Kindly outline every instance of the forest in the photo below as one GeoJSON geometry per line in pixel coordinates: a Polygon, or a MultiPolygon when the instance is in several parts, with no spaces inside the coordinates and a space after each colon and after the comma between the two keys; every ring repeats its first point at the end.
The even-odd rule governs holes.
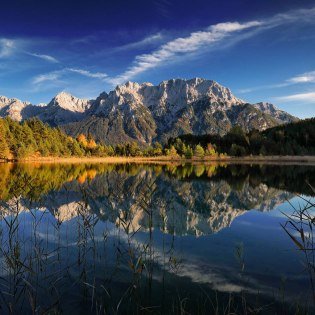
{"type": "Polygon", "coordinates": [[[229,156],[264,155],[315,155],[315,118],[311,118],[292,123],[270,128],[263,131],[253,130],[247,133],[240,126],[234,126],[226,135],[222,137],[218,135],[202,135],[198,136],[189,134],[180,136],[176,138],[170,138],[166,147],[180,155],[184,155],[189,158],[193,155],[202,156],[209,154],[211,152],[214,154],[225,154],[229,156]]]}
{"type": "Polygon", "coordinates": [[[33,119],[27,120],[22,123],[16,122],[9,118],[0,119],[0,158],[5,159],[18,159],[30,157],[37,157],[41,156],[45,157],[50,156],[62,157],[73,156],[84,156],[94,154],[102,155],[102,148],[95,143],[95,141],[84,136],[81,136],[76,139],[68,136],[58,128],[52,128],[37,119],[33,119]]]}
{"type": "Polygon", "coordinates": [[[154,156],[163,155],[163,149],[161,145],[157,143],[150,147],[140,147],[136,142],[120,144],[115,146],[106,145],[96,142],[90,134],[86,135],[80,134],[75,138],[68,136],[60,128],[53,128],[36,118],[24,121],[20,123],[9,118],[0,119],[0,159],[11,160],[18,159],[44,157],[86,157],[93,156],[97,157],[116,156],[154,156]]]}
{"type": "Polygon", "coordinates": [[[315,118],[308,119],[293,123],[279,126],[262,131],[252,130],[247,133],[239,126],[234,126],[225,136],[213,135],[181,135],[175,138],[170,138],[167,143],[163,145],[157,142],[152,145],[140,145],[136,142],[119,144],[114,146],[96,143],[91,135],[80,134],[75,138],[68,136],[60,128],[52,128],[38,119],[31,119],[20,123],[8,118],[0,119],[0,159],[17,159],[43,157],[82,157],[95,156],[99,157],[114,156],[168,156],[172,158],[200,159],[210,157],[260,155],[315,155],[315,118]]]}

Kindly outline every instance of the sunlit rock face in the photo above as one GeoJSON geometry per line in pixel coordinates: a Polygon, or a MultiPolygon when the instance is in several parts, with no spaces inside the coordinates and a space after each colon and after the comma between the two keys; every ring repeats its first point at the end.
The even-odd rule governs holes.
{"type": "Polygon", "coordinates": [[[75,136],[81,133],[91,133],[96,140],[111,144],[134,141],[144,144],[149,144],[156,140],[161,141],[183,134],[191,133],[196,135],[205,134],[218,134],[223,135],[229,131],[232,126],[239,125],[248,131],[254,128],[260,130],[297,120],[298,119],[268,103],[249,104],[233,95],[229,89],[212,80],[195,78],[190,80],[178,79],[173,79],[162,82],[156,86],[150,83],[144,83],[128,82],[117,87],[108,93],[103,92],[94,100],[79,99],[65,92],[60,93],[56,96],[46,105],[34,105],[14,99],[0,98],[0,117],[8,116],[19,121],[34,117],[38,118],[52,126],[61,126],[68,134],[75,136]]]}
{"type": "Polygon", "coordinates": [[[87,129],[94,134],[97,140],[107,143],[118,143],[124,141],[137,141],[141,143],[150,143],[155,140],[163,141],[181,134],[225,134],[233,125],[241,125],[245,130],[256,129],[262,130],[287,121],[275,118],[267,113],[263,107],[259,109],[234,96],[230,90],[214,81],[198,78],[189,80],[175,79],[164,81],[156,86],[149,83],[140,84],[131,82],[118,86],[108,94],[104,93],[93,103],[91,115],[82,122],[67,125],[63,128],[70,134],[75,135],[81,132],[86,133],[87,129]]]}
{"type": "Polygon", "coordinates": [[[80,99],[73,96],[68,93],[62,92],[57,95],[49,102],[47,106],[44,106],[40,112],[37,116],[39,119],[50,124],[52,126],[60,126],[72,122],[80,121],[86,117],[88,111],[91,106],[92,102],[88,100],[84,99],[80,99]]]}
{"type": "MultiPolygon", "coordinates": [[[[235,218],[253,209],[260,211],[270,211],[294,195],[274,188],[269,187],[264,183],[256,183],[253,187],[248,177],[240,180],[236,186],[233,178],[233,185],[227,180],[211,180],[220,173],[220,167],[209,166],[202,169],[195,167],[191,167],[190,171],[181,172],[177,174],[187,174],[178,178],[174,177],[174,169],[158,169],[140,167],[123,171],[103,169],[99,170],[91,168],[78,171],[73,170],[75,175],[65,170],[66,176],[53,172],[56,181],[51,181],[55,188],[42,189],[43,193],[38,195],[20,195],[1,202],[0,207],[2,216],[6,216],[35,209],[50,212],[59,223],[67,222],[77,217],[85,218],[94,215],[103,221],[109,221],[130,233],[137,231],[159,230],[165,233],[177,235],[189,235],[200,236],[215,233],[230,226],[235,218]],[[65,178],[60,183],[59,178],[65,178]]],[[[42,178],[43,168],[35,178],[42,178]]],[[[34,192],[30,190],[28,194],[34,192]]]]}
{"type": "Polygon", "coordinates": [[[34,106],[28,102],[23,102],[15,98],[8,98],[4,96],[0,96],[0,117],[9,117],[17,121],[21,121],[37,115],[40,112],[43,105],[34,106]]]}

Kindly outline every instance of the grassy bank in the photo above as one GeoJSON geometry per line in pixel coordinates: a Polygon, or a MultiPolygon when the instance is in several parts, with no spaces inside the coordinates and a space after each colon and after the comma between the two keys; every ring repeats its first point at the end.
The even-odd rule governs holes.
{"type": "Polygon", "coordinates": [[[315,156],[252,156],[236,157],[228,156],[200,158],[194,157],[191,159],[187,159],[182,157],[172,156],[144,157],[136,157],[112,156],[110,157],[33,157],[21,159],[14,159],[8,160],[0,159],[0,162],[20,162],[25,163],[29,162],[52,163],[145,163],[184,163],[210,163],[214,162],[235,163],[248,163],[252,164],[259,163],[267,163],[296,164],[303,163],[315,165],[315,156]]]}

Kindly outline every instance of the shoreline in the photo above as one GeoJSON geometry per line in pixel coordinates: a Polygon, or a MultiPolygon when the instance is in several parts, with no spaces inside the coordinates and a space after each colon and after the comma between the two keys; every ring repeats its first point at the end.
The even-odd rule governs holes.
{"type": "Polygon", "coordinates": [[[61,163],[69,163],[73,164],[82,163],[105,163],[109,164],[138,163],[158,164],[189,163],[214,163],[249,164],[300,164],[315,165],[315,156],[255,156],[233,157],[229,156],[208,158],[197,158],[189,159],[165,156],[151,157],[120,157],[115,157],[44,157],[28,158],[16,160],[0,160],[0,163],[61,163]]]}

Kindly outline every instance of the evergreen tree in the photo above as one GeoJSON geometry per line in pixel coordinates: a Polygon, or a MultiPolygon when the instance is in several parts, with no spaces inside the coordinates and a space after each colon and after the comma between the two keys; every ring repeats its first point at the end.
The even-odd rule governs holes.
{"type": "Polygon", "coordinates": [[[161,156],[163,153],[163,149],[162,145],[158,142],[155,142],[153,148],[153,155],[156,156],[161,156]]]}
{"type": "Polygon", "coordinates": [[[187,146],[186,151],[184,153],[186,159],[191,159],[193,156],[193,151],[191,147],[189,146],[187,146]]]}

